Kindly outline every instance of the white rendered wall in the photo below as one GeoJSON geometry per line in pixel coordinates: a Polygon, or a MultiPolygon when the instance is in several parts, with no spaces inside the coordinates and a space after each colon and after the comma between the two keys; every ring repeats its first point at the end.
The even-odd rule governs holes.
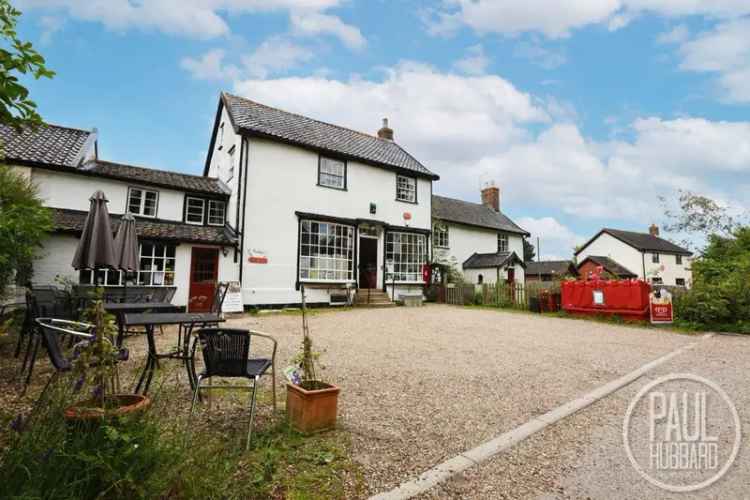
{"type": "Polygon", "coordinates": [[[45,206],[83,211],[88,211],[90,207],[89,199],[95,191],[102,190],[109,201],[107,210],[112,214],[124,214],[126,210],[128,187],[138,187],[151,190],[158,191],[159,195],[157,211],[157,218],[178,221],[182,221],[183,215],[184,192],[158,187],[151,187],[132,182],[126,182],[104,178],[71,173],[59,172],[35,168],[32,174],[32,181],[38,186],[39,194],[45,206]]]}
{"type": "MultiPolygon", "coordinates": [[[[294,288],[297,277],[298,221],[295,211],[352,219],[361,218],[382,221],[389,224],[430,230],[431,224],[431,181],[420,177],[417,182],[417,205],[395,201],[396,187],[396,172],[351,161],[347,165],[347,190],[343,191],[317,186],[318,154],[304,149],[266,140],[253,138],[249,142],[249,156],[243,264],[243,293],[246,304],[269,304],[298,303],[302,298],[294,288]],[[250,255],[264,255],[268,260],[268,264],[254,264],[247,262],[250,255]],[[370,203],[376,203],[377,214],[369,213],[370,203]],[[407,212],[412,216],[407,222],[403,216],[407,212]]],[[[311,302],[328,302],[329,289],[308,287],[307,300],[311,302]]],[[[384,249],[380,240],[378,249],[379,255],[384,249]]]]}
{"type": "MultiPolygon", "coordinates": [[[[469,283],[478,284],[478,277],[481,273],[483,277],[483,283],[494,284],[497,282],[497,268],[487,268],[485,269],[470,269],[464,270],[464,278],[469,283]]],[[[524,285],[525,279],[525,271],[523,267],[518,264],[511,266],[515,271],[514,274],[514,280],[516,284],[524,285]]],[[[499,273],[501,282],[507,281],[508,275],[508,268],[502,268],[499,273]]]]}
{"type": "Polygon", "coordinates": [[[43,241],[42,246],[36,254],[37,258],[33,264],[33,274],[31,282],[35,285],[52,285],[56,284],[55,280],[57,276],[68,278],[74,283],[78,283],[78,272],[71,266],[78,243],[79,238],[69,235],[51,235],[43,241]]]}
{"type": "Polygon", "coordinates": [[[223,140],[218,129],[208,173],[208,177],[217,178],[223,182],[230,188],[232,193],[227,206],[227,220],[231,227],[237,228],[236,211],[238,197],[236,192],[239,188],[240,162],[241,136],[235,133],[225,107],[222,106],[222,110],[219,121],[219,125],[224,124],[223,140]],[[233,163],[234,166],[233,175],[230,179],[230,168],[233,163]],[[235,147],[234,154],[229,156],[229,152],[233,145],[235,147]]]}

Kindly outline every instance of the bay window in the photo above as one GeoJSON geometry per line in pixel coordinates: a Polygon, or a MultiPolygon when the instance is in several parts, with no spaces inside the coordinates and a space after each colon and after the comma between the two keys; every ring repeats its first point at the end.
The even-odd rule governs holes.
{"type": "Polygon", "coordinates": [[[386,282],[393,282],[395,277],[395,282],[423,282],[422,269],[427,260],[426,236],[424,234],[401,232],[388,232],[386,240],[386,282]]]}
{"type": "Polygon", "coordinates": [[[329,281],[333,282],[354,281],[354,261],[353,256],[354,246],[353,241],[354,227],[342,224],[309,220],[303,220],[300,224],[299,273],[299,279],[303,281],[329,281]]]}

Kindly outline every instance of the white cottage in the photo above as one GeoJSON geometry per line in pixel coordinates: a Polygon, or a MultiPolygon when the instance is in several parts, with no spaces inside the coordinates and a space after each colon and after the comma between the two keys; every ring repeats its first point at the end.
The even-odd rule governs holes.
{"type": "Polygon", "coordinates": [[[660,237],[658,226],[652,225],[647,233],[642,233],[608,228],[604,228],[577,250],[576,256],[580,278],[585,279],[594,268],[600,266],[609,272],[621,278],[637,277],[655,284],[689,287],[693,278],[690,264],[692,253],[684,248],[660,237]]]}
{"type": "Polygon", "coordinates": [[[308,302],[326,304],[345,290],[383,290],[397,300],[402,293],[422,293],[424,264],[429,260],[432,182],[439,178],[396,143],[386,120],[376,136],[359,132],[267,106],[223,92],[219,101],[204,173],[207,179],[216,178],[229,187],[227,223],[239,233],[239,275],[245,305],[296,304],[301,300],[300,285],[304,283],[308,302]]]}
{"type": "Polygon", "coordinates": [[[498,278],[502,281],[524,283],[523,238],[530,234],[516,224],[500,210],[500,197],[499,188],[491,184],[481,191],[482,204],[480,204],[434,195],[432,199],[433,234],[433,253],[436,261],[454,264],[463,271],[464,277],[468,282],[477,284],[497,282],[498,278]]]}
{"type": "Polygon", "coordinates": [[[32,284],[49,285],[62,278],[84,285],[124,286],[126,278],[130,287],[150,289],[166,287],[175,288],[173,303],[197,312],[209,308],[215,281],[237,279],[234,251],[237,236],[225,222],[229,190],[220,180],[103,161],[98,158],[96,132],[44,124],[37,129],[18,132],[10,127],[0,126],[0,137],[8,164],[31,178],[53,218],[53,232],[44,243],[34,264],[32,284]],[[74,270],[71,264],[89,206],[89,198],[97,190],[103,190],[109,201],[108,207],[115,230],[122,213],[131,212],[136,216],[136,228],[140,243],[140,272],[131,275],[105,270],[74,270]]]}

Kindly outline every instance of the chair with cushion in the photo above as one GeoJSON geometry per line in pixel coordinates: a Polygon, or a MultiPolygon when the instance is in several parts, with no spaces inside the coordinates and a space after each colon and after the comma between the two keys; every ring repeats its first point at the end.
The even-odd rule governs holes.
{"type": "Polygon", "coordinates": [[[202,385],[203,381],[212,377],[233,378],[245,378],[253,382],[250,401],[250,419],[245,449],[249,448],[254,421],[258,380],[271,369],[271,373],[273,388],[273,405],[276,409],[275,361],[277,342],[273,337],[262,333],[239,329],[213,328],[207,328],[197,331],[197,338],[192,345],[191,360],[192,369],[195,370],[195,353],[197,345],[200,344],[204,363],[204,370],[198,375],[194,391],[190,417],[192,418],[201,388],[226,388],[248,390],[248,385],[224,386],[202,385]],[[272,356],[268,358],[250,358],[251,340],[254,336],[272,341],[273,347],[272,356]]]}

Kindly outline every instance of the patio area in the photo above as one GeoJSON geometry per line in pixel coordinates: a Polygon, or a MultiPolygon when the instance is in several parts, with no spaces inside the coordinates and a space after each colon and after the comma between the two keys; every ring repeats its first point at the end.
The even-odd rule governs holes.
{"type": "MultiPolygon", "coordinates": [[[[493,310],[436,305],[419,308],[322,310],[312,311],[308,322],[316,350],[321,353],[322,378],[342,387],[339,403],[339,430],[332,434],[345,439],[354,467],[340,470],[351,484],[344,495],[365,497],[392,488],[444,460],[485,441],[691,341],[695,337],[650,329],[493,310]],[[363,481],[358,486],[354,478],[361,474],[363,481]]],[[[277,379],[280,408],[284,405],[285,392],[282,371],[297,353],[301,340],[301,314],[295,311],[228,317],[223,326],[263,331],[278,339],[277,379]]],[[[190,388],[181,362],[164,360],[151,394],[157,398],[169,396],[169,411],[177,414],[189,412],[190,388]]],[[[196,414],[196,425],[215,425],[218,420],[230,427],[235,420],[240,433],[245,429],[246,396],[221,392],[212,398],[213,409],[196,414]]],[[[128,385],[142,367],[147,349],[144,336],[134,336],[125,340],[132,357],[125,365],[123,380],[128,385]]],[[[272,415],[270,400],[270,377],[264,377],[256,427],[260,431],[275,426],[281,417],[272,415]]],[[[155,338],[159,348],[175,345],[176,328],[169,328],[155,338]]],[[[45,379],[43,364],[36,379],[45,379]]]]}

